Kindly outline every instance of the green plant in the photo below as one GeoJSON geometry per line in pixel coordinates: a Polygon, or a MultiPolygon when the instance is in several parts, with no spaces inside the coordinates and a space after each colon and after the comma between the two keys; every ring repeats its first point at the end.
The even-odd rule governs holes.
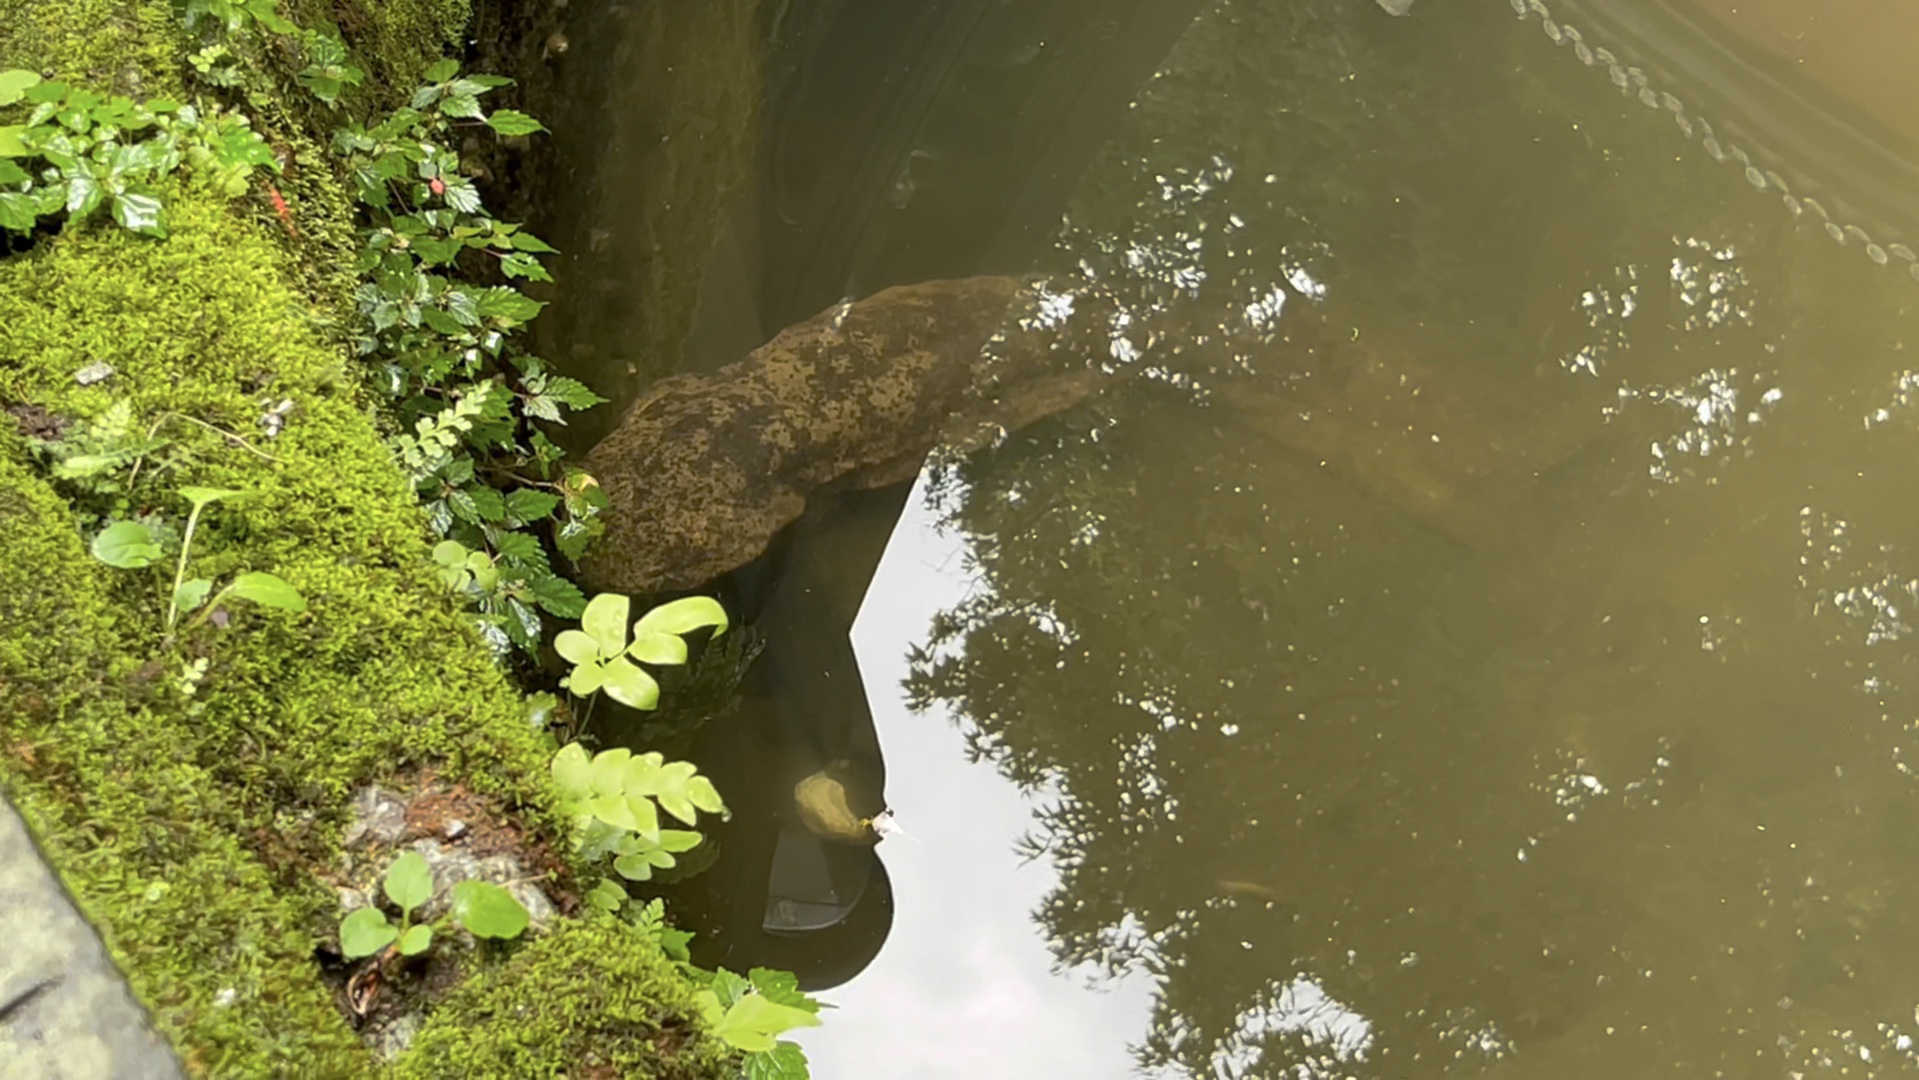
{"type": "Polygon", "coordinates": [[[137,102],[43,79],[33,71],[0,70],[0,106],[31,105],[24,122],[0,126],[0,230],[26,234],[42,219],[65,214],[68,223],[81,223],[105,207],[116,222],[136,233],[164,236],[165,216],[157,181],[186,164],[199,181],[231,197],[245,191],[255,167],[279,168],[269,148],[243,117],[218,111],[204,114],[195,106],[164,99],[137,102]]]}
{"type": "MultiPolygon", "coordinates": [[[[563,813],[573,824],[576,849],[582,858],[591,862],[611,855],[615,872],[629,880],[649,880],[655,870],[676,866],[676,857],[701,843],[698,831],[662,828],[660,811],[689,826],[697,825],[698,813],[723,814],[726,808],[713,784],[688,762],[667,762],[660,753],[635,754],[627,748],[612,748],[591,756],[576,741],[560,749],[552,758],[551,769],[563,813]]],[[[610,890],[602,887],[593,894],[595,905],[617,911],[610,890]]],[[[610,879],[602,885],[619,889],[610,879]]]]}
{"type": "Polygon", "coordinates": [[[724,969],[714,972],[708,985],[694,996],[716,1036],[745,1054],[744,1071],[749,1080],[791,1080],[808,1076],[807,1061],[798,1044],[777,1037],[802,1027],[818,1026],[820,1003],[800,991],[793,973],[754,967],[745,978],[724,969]]]}
{"type": "Polygon", "coordinates": [[[726,612],[717,601],[707,597],[686,597],[654,607],[632,625],[632,638],[628,639],[629,598],[616,594],[598,594],[584,606],[581,629],[562,631],[554,641],[555,650],[573,666],[561,683],[575,696],[587,697],[602,689],[613,699],[635,709],[648,710],[658,707],[659,682],[639,664],[684,665],[689,653],[683,635],[711,627],[716,636],[725,632],[729,624],[726,612]]]}
{"type": "MultiPolygon", "coordinates": [[[[244,497],[243,491],[192,486],[180,488],[179,493],[191,506],[179,547],[165,624],[169,636],[183,614],[201,611],[186,628],[193,629],[221,607],[226,598],[242,599],[266,606],[298,613],[306,610],[306,602],[296,588],[277,576],[262,572],[240,572],[208,600],[214,583],[210,578],[186,578],[192,541],[203,511],[212,503],[244,497]]],[[[164,557],[167,533],[144,521],[120,520],[112,522],[94,537],[89,549],[101,562],[123,569],[146,568],[164,557]]]]}
{"type": "Polygon", "coordinates": [[[422,855],[408,851],[393,861],[383,879],[383,893],[401,912],[397,926],[375,904],[350,912],[341,922],[339,933],[342,955],[349,959],[361,959],[395,946],[401,956],[417,956],[427,951],[433,943],[436,925],[458,925],[477,937],[507,939],[518,938],[530,923],[527,910],[509,891],[493,883],[471,880],[454,884],[449,912],[436,923],[413,923],[413,912],[431,898],[433,891],[432,871],[422,855]]]}
{"type": "Polygon", "coordinates": [[[577,559],[604,527],[597,517],[607,502],[590,475],[571,463],[537,424],[564,424],[568,414],[604,401],[576,379],[559,375],[519,346],[516,335],[545,306],[513,288],[513,280],[551,281],[539,258],[554,250],[531,234],[488,215],[455,147],[475,128],[513,137],[545,129],[516,110],[484,110],[481,97],[511,80],[489,76],[459,76],[456,62],[446,61],[432,68],[407,105],[373,126],[347,125],[333,139],[369,220],[362,236],[355,344],[394,403],[404,429],[391,440],[438,534],[461,545],[435,554],[443,568],[457,563],[470,574],[455,583],[479,605],[490,637],[532,653],[543,636],[543,617],[576,618],[584,609],[584,596],[554,572],[537,531],[550,530],[553,546],[564,558],[577,559]],[[484,552],[498,575],[470,558],[484,552]]]}

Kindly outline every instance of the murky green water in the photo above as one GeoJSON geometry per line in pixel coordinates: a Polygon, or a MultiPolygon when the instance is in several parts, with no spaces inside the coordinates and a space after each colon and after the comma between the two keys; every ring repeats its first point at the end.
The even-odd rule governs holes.
{"type": "MultiPolygon", "coordinates": [[[[1919,295],[1883,200],[1849,244],[1680,133],[1664,103],[1649,105],[1505,3],[1425,0],[1401,20],[1362,0],[1240,0],[1210,5],[1186,31],[1077,187],[1060,240],[1040,261],[1058,298],[1009,335],[1053,334],[1065,355],[1115,372],[1105,394],[928,477],[906,537],[953,529],[963,556],[887,562],[866,598],[869,621],[943,597],[929,630],[860,643],[888,757],[946,755],[911,775],[950,782],[944,805],[890,782],[918,848],[887,841],[907,969],[880,958],[843,990],[844,1012],[810,1046],[849,1075],[1111,1075],[1129,1065],[1174,1076],[1774,1077],[1891,1075],[1919,1068],[1919,735],[1911,624],[1919,599],[1919,419],[1912,408],[1919,295]],[[1023,849],[966,842],[1022,806],[975,784],[986,767],[1036,791],[1023,849]],[[862,978],[881,984],[897,1018],[883,1033],[859,1022],[862,978]],[[901,692],[872,672],[914,650],[901,692]],[[990,766],[965,767],[940,714],[990,766]],[[1071,976],[1033,976],[1040,946],[1071,976]]],[[[1739,87],[1714,86],[1692,99],[1738,100],[1739,87]]],[[[1688,98],[1682,70],[1659,85],[1688,98]]]]}

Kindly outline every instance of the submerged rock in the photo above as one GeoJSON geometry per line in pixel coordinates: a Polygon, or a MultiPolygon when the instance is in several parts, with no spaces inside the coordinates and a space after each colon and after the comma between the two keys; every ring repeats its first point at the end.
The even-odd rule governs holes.
{"type": "Polygon", "coordinates": [[[912,477],[933,448],[982,429],[1010,430],[1080,399],[1094,379],[1080,364],[1056,371],[1043,351],[1022,350],[982,376],[981,350],[1005,326],[1026,284],[1017,277],[977,277],[900,286],[833,308],[787,329],[744,359],[710,374],[679,375],[660,381],[587,456],[587,466],[610,500],[607,535],[581,567],[592,588],[638,595],[696,587],[755,558],[782,527],[799,517],[815,491],[877,487],[912,477]]]}

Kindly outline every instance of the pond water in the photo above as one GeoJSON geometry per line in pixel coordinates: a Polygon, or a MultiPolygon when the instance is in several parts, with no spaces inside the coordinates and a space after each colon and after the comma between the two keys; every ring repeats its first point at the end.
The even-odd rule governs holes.
{"type": "MultiPolygon", "coordinates": [[[[843,579],[803,574],[805,636],[842,641],[870,558],[892,527],[854,632],[858,661],[808,657],[838,677],[837,723],[874,723],[887,797],[910,835],[880,845],[891,912],[823,995],[840,1009],[805,1040],[817,1076],[1802,1077],[1919,1073],[1919,683],[1911,645],[1919,595],[1918,286],[1900,238],[1919,188],[1875,189],[1912,158],[1895,133],[1794,74],[1773,41],[1729,32],[1686,4],[1419,2],[1401,19],[1369,0],[1230,0],[1205,5],[1147,51],[1127,4],[1032,4],[1048,16],[961,57],[937,99],[991,119],[992,88],[1056,92],[1024,68],[1054,45],[1125,50],[1143,74],[1071,169],[1045,230],[1016,221],[1017,195],[1060,186],[1058,169],[1002,198],[947,198],[940,228],[901,225],[921,194],[1013,176],[1043,140],[966,154],[953,126],[856,123],[861,84],[848,76],[842,105],[785,122],[806,147],[780,155],[779,108],[719,221],[683,363],[714,365],[810,309],[902,279],[1038,268],[1048,296],[1008,328],[1003,348],[1046,347],[1112,374],[1097,397],[921,476],[900,518],[862,519],[857,543],[825,524],[793,541],[791,559],[850,565],[843,579]],[[890,178],[854,210],[817,211],[784,170],[824,167],[890,178]],[[1717,59],[1692,61],[1673,19],[1706,33],[1717,59]],[[1863,156],[1825,154],[1837,124],[1863,156]]],[[[560,306],[549,330],[607,351],[624,327],[560,306]]],[[[1857,41],[1872,4],[1833,5],[1828,36],[1857,41]]],[[[764,51],[770,101],[798,101],[778,47],[764,51]]],[[[764,866],[709,876],[752,894],[764,866]]]]}

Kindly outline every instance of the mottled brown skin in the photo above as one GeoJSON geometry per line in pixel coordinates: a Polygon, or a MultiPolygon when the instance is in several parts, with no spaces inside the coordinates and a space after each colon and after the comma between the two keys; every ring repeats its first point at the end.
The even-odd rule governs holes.
{"type": "Polygon", "coordinates": [[[830,310],[785,330],[743,360],[714,372],[674,376],[659,382],[587,456],[586,465],[610,499],[607,534],[581,568],[591,588],[642,596],[696,587],[755,558],[781,528],[797,518],[815,491],[877,486],[911,477],[934,447],[988,424],[1011,429],[1079,399],[1092,384],[1088,375],[994,368],[1002,387],[1019,384],[1014,400],[997,400],[981,375],[981,348],[1002,329],[1024,281],[1009,277],[982,277],[899,286],[830,310]]]}

